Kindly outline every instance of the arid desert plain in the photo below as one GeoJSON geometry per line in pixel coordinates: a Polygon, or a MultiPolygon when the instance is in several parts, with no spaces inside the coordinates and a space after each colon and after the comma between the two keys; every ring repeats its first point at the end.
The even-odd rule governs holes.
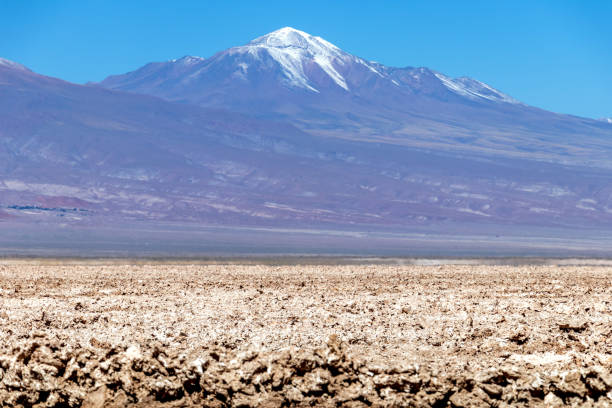
{"type": "Polygon", "coordinates": [[[437,406],[612,406],[612,266],[496,265],[291,264],[155,262],[20,260],[0,261],[0,407],[144,407],[227,406],[255,407],[308,406],[437,406]]]}

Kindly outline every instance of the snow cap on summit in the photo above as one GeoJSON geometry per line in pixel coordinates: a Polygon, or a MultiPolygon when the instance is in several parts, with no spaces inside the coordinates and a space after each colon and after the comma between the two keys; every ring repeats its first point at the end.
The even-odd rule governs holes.
{"type": "Polygon", "coordinates": [[[314,46],[316,48],[327,48],[336,51],[340,51],[339,48],[320,37],[313,36],[303,31],[295,29],[291,27],[282,28],[255,39],[250,42],[249,45],[256,45],[281,48],[286,47],[292,47],[308,49],[314,46]]]}
{"type": "Polygon", "coordinates": [[[305,88],[318,93],[319,91],[312,83],[304,71],[304,64],[308,61],[313,61],[333,80],[335,84],[347,91],[349,90],[345,78],[338,72],[337,67],[343,65],[351,60],[356,58],[323,39],[290,27],[285,27],[255,39],[244,46],[231,48],[231,52],[240,53],[245,52],[256,56],[259,50],[265,50],[282,68],[285,75],[291,85],[298,87],[305,88]]]}

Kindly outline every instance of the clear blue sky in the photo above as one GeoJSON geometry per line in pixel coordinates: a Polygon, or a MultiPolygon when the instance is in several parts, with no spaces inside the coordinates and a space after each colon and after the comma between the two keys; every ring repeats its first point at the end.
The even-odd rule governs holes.
{"type": "Polygon", "coordinates": [[[425,66],[452,76],[469,76],[483,81],[527,103],[553,111],[591,117],[612,116],[612,0],[568,1],[561,0],[515,1],[304,1],[297,3],[286,1],[104,1],[86,0],[40,1],[2,0],[0,4],[0,56],[19,62],[40,73],[76,82],[97,81],[110,74],[128,72],[146,63],[190,55],[209,56],[220,50],[245,43],[254,38],[284,26],[291,26],[322,37],[351,53],[392,66],[425,66]]]}

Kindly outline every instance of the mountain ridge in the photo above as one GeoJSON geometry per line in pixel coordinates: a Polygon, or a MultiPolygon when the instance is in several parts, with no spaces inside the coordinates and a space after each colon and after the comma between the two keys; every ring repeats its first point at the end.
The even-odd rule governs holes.
{"type": "Polygon", "coordinates": [[[23,65],[13,61],[0,57],[0,67],[14,69],[33,72],[31,70],[23,65]]]}
{"type": "MultiPolygon", "coordinates": [[[[248,59],[250,50],[233,54],[224,51],[206,59],[184,57],[171,64],[150,65],[136,84],[141,92],[73,84],[6,64],[0,66],[0,210],[3,222],[58,223],[62,225],[90,227],[138,222],[145,226],[163,223],[296,229],[345,229],[409,231],[481,230],[491,231],[511,225],[523,228],[609,228],[612,224],[612,128],[605,122],[555,114],[523,105],[462,96],[448,89],[432,71],[424,68],[391,68],[371,63],[376,72],[347,56],[346,65],[333,67],[344,78],[349,91],[340,86],[314,59],[301,68],[317,93],[303,86],[288,87],[282,68],[272,56],[248,59]],[[235,73],[247,60],[246,81],[235,73]],[[403,89],[390,81],[406,84],[403,89]]],[[[300,38],[292,39],[303,50],[300,38]]]]}
{"type": "MultiPolygon", "coordinates": [[[[382,73],[386,69],[397,70],[408,69],[417,72],[426,70],[436,75],[442,84],[459,95],[511,103],[519,103],[517,100],[486,84],[468,77],[452,78],[440,73],[423,67],[417,68],[408,67],[402,68],[385,66],[350,54],[324,39],[290,27],[285,27],[259,37],[241,46],[232,47],[224,51],[219,52],[209,58],[190,56],[151,64],[162,64],[167,63],[184,65],[186,59],[189,63],[204,64],[226,53],[230,55],[247,53],[256,56],[260,50],[267,52],[282,66],[288,83],[297,87],[302,88],[315,92],[319,92],[305,76],[302,65],[304,60],[311,59],[331,78],[336,85],[349,92],[345,77],[335,70],[334,64],[342,65],[350,60],[365,67],[380,77],[388,80],[397,86],[401,86],[398,81],[382,73]],[[476,89],[488,91],[484,94],[480,93],[476,89]]],[[[99,83],[106,87],[114,87],[113,80],[120,79],[121,75],[113,75],[99,83]]],[[[135,74],[138,69],[130,72],[135,74]]]]}
{"type": "Polygon", "coordinates": [[[368,61],[345,52],[327,41],[295,29],[283,28],[255,39],[243,46],[233,47],[187,65],[177,60],[149,65],[127,74],[111,76],[97,85],[102,87],[157,96],[171,101],[225,109],[255,117],[290,122],[302,130],[319,136],[393,144],[424,149],[460,150],[466,154],[480,154],[531,158],[536,160],[612,168],[612,160],[602,152],[610,147],[610,132],[601,121],[550,112],[526,105],[486,84],[468,77],[452,78],[427,68],[395,68],[368,61]]]}

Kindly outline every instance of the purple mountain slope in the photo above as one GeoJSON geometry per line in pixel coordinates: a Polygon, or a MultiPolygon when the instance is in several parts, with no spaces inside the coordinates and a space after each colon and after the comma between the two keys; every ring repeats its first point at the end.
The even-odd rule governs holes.
{"type": "MultiPolygon", "coordinates": [[[[262,37],[244,49],[230,50],[208,60],[191,59],[149,66],[139,85],[178,93],[158,97],[85,85],[78,85],[36,74],[17,64],[0,59],[0,220],[4,223],[17,222],[123,226],[136,221],[148,225],[171,222],[206,225],[411,231],[461,225],[472,231],[492,226],[612,228],[612,171],[609,166],[611,125],[603,122],[557,115],[524,106],[483,84],[464,79],[452,81],[430,71],[423,86],[409,85],[408,70],[396,70],[365,62],[337,51],[346,66],[316,54],[311,65],[295,65],[283,46],[286,37],[301,47],[289,46],[290,56],[311,52],[293,30],[281,30],[281,39],[262,37]],[[440,122],[459,129],[470,124],[459,112],[484,117],[532,118],[529,125],[547,132],[564,131],[555,142],[543,133],[530,134],[518,123],[504,122],[505,130],[494,134],[482,133],[477,141],[441,131],[440,122]],[[252,56],[245,79],[224,77],[232,61],[252,56]],[[386,126],[410,129],[421,136],[385,135],[386,126]],[[228,64],[201,66],[202,79],[191,69],[216,58],[228,64]],[[594,130],[583,141],[573,129],[594,130]],[[209,90],[195,92],[206,76],[209,90]],[[215,86],[208,72],[218,72],[215,86]],[[592,154],[595,140],[601,151],[592,154]],[[291,76],[282,70],[292,66],[291,76]],[[194,81],[191,88],[181,82],[194,81]],[[257,58],[267,62],[259,67],[257,58]]],[[[328,43],[317,39],[316,47],[329,47],[328,43]]]]}
{"type": "Polygon", "coordinates": [[[291,28],[283,28],[241,46],[222,51],[210,58],[188,57],[161,63],[152,63],[130,73],[109,77],[100,83],[102,87],[158,96],[173,101],[226,109],[258,117],[289,121],[303,130],[322,136],[367,141],[374,141],[440,151],[527,158],[558,163],[611,167],[612,130],[608,124],[600,121],[553,113],[525,105],[488,85],[470,78],[452,78],[426,68],[392,68],[348,54],[325,40],[291,28]]]}

